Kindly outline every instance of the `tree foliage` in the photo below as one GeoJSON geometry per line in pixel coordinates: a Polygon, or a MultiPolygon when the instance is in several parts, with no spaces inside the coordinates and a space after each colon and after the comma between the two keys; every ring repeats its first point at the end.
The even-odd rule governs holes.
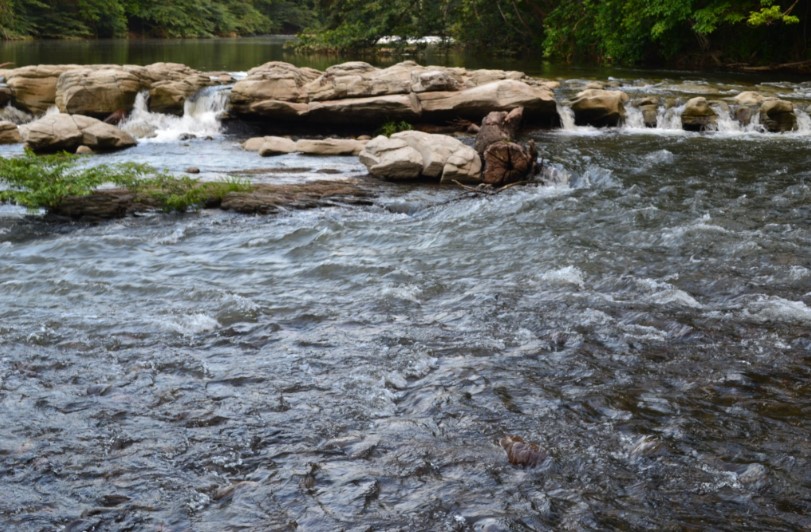
{"type": "Polygon", "coordinates": [[[274,0],[17,0],[0,0],[0,38],[7,39],[28,37],[41,38],[87,38],[124,37],[131,33],[145,36],[168,37],[204,37],[222,35],[252,35],[284,30],[297,31],[313,22],[313,1],[274,0]]]}
{"type": "Polygon", "coordinates": [[[695,58],[729,62],[763,62],[808,59],[810,0],[173,0],[0,0],[0,37],[4,39],[26,37],[45,38],[146,36],[181,37],[260,34],[283,31],[300,33],[302,47],[347,51],[369,49],[383,36],[416,37],[431,35],[450,37],[463,46],[500,54],[534,52],[555,60],[637,64],[690,63],[695,58]]]}

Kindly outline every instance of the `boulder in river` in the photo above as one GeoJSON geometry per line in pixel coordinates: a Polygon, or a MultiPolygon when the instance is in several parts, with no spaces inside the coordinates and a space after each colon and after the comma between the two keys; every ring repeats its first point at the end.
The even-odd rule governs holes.
{"type": "Polygon", "coordinates": [[[625,119],[625,110],[624,105],[629,99],[628,95],[624,92],[616,90],[587,89],[578,93],[571,103],[576,125],[588,125],[598,127],[616,127],[625,119]]]}
{"type": "Polygon", "coordinates": [[[184,111],[185,102],[205,87],[230,81],[230,78],[221,79],[201,72],[182,64],[161,62],[147,65],[141,73],[143,86],[148,87],[149,94],[148,105],[150,111],[167,114],[182,115],[184,111]]]}
{"type": "Polygon", "coordinates": [[[502,437],[499,441],[500,446],[504,449],[507,454],[508,462],[512,465],[528,468],[533,468],[546,459],[547,453],[540,449],[538,444],[526,442],[522,437],[514,435],[502,437]]]}
{"type": "Polygon", "coordinates": [[[633,105],[637,107],[642,114],[643,122],[646,128],[655,128],[657,125],[659,108],[661,104],[658,98],[654,97],[642,97],[634,100],[633,105]]]}
{"type": "Polygon", "coordinates": [[[774,98],[766,98],[762,103],[760,109],[760,122],[767,131],[774,132],[784,132],[791,131],[797,128],[797,118],[794,110],[794,106],[791,102],[774,98]]]}
{"type": "Polygon", "coordinates": [[[12,122],[6,121],[0,121],[0,144],[15,144],[21,142],[21,136],[18,130],[18,126],[12,122]]]}
{"type": "Polygon", "coordinates": [[[717,124],[717,114],[711,107],[706,97],[695,97],[687,101],[684,107],[681,117],[683,129],[689,131],[703,131],[709,128],[714,128],[717,124]]]}
{"type": "Polygon", "coordinates": [[[103,118],[120,109],[131,109],[136,97],[142,86],[140,78],[134,73],[123,68],[110,67],[112,68],[80,68],[67,71],[59,76],[56,87],[55,102],[61,113],[78,114],[103,118]]]}
{"type": "Polygon", "coordinates": [[[450,136],[426,133],[418,131],[404,131],[388,137],[379,136],[369,141],[360,154],[360,160],[373,176],[388,180],[423,180],[446,183],[456,181],[467,183],[481,183],[481,160],[475,150],[450,136]]]}
{"type": "Polygon", "coordinates": [[[49,108],[55,104],[58,78],[66,71],[83,68],[77,65],[38,65],[21,67],[10,71],[7,78],[7,84],[13,95],[12,102],[15,107],[30,113],[39,114],[43,113],[49,108]]]}
{"type": "Polygon", "coordinates": [[[271,62],[251,70],[246,78],[237,82],[232,89],[229,111],[234,115],[245,118],[282,120],[309,124],[340,124],[362,129],[371,129],[391,120],[434,122],[458,118],[480,119],[492,110],[509,110],[522,105],[528,117],[549,123],[558,122],[552,83],[534,79],[519,72],[480,70],[469,71],[461,68],[426,67],[407,61],[381,70],[364,62],[351,62],[333,66],[322,72],[311,69],[300,69],[287,63],[271,62]]]}
{"type": "Polygon", "coordinates": [[[333,138],[319,139],[304,139],[294,140],[288,137],[272,136],[250,138],[243,143],[243,148],[248,151],[256,151],[263,156],[279,155],[290,153],[301,153],[307,155],[333,156],[348,155],[359,155],[366,144],[367,140],[333,138]]]}
{"type": "Polygon", "coordinates": [[[114,126],[88,116],[53,113],[18,128],[27,148],[37,153],[47,153],[65,150],[72,152],[82,145],[87,146],[95,152],[114,151],[137,145],[135,139],[127,133],[114,126]]]}

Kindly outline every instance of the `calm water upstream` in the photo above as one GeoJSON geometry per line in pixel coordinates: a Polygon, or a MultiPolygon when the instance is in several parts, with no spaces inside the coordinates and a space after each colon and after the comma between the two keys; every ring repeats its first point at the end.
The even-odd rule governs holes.
{"type": "MultiPolygon", "coordinates": [[[[12,206],[0,206],[0,528],[4,530],[641,530],[800,530],[811,525],[811,124],[802,111],[798,133],[766,134],[726,125],[712,134],[683,133],[664,112],[659,128],[575,129],[530,132],[545,159],[545,174],[557,185],[514,188],[494,196],[472,196],[456,189],[383,187],[373,206],[322,209],[256,217],[209,211],[180,216],[148,215],[96,225],[49,224],[12,206]],[[548,458],[534,470],[510,467],[497,439],[518,434],[547,450],[548,458]]],[[[221,131],[215,116],[228,91],[208,95],[182,119],[135,113],[127,128],[151,124],[160,135],[120,154],[96,157],[102,161],[136,160],[178,171],[194,164],[208,178],[251,169],[254,180],[363,179],[365,171],[355,158],[259,157],[238,147],[243,138],[221,131]],[[201,138],[180,142],[180,132],[196,132],[201,138]]],[[[811,102],[809,84],[648,78],[615,78],[629,92],[652,94],[730,93],[751,88],[786,96],[803,108],[811,102]]],[[[21,152],[16,146],[0,148],[3,157],[21,152]]],[[[562,91],[583,84],[565,79],[562,91]]]]}

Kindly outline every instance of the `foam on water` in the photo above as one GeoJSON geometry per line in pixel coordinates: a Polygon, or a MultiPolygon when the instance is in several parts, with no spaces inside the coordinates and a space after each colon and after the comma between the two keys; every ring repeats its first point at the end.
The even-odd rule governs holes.
{"type": "Polygon", "coordinates": [[[568,266],[558,269],[549,271],[541,274],[540,279],[543,281],[556,284],[569,284],[574,285],[582,289],[585,285],[583,273],[579,268],[572,266],[568,266]]]}
{"type": "Polygon", "coordinates": [[[811,308],[805,302],[788,300],[777,296],[763,296],[755,299],[748,304],[743,310],[743,316],[758,322],[765,322],[772,321],[790,323],[806,323],[811,322],[811,308]]]}
{"type": "Polygon", "coordinates": [[[125,131],[137,138],[141,142],[163,143],[176,142],[185,136],[202,137],[219,137],[221,133],[221,125],[220,118],[226,107],[230,91],[229,87],[216,86],[203,89],[185,102],[183,115],[179,117],[173,115],[151,112],[148,107],[148,93],[144,90],[137,95],[132,112],[120,126],[125,131]]]}

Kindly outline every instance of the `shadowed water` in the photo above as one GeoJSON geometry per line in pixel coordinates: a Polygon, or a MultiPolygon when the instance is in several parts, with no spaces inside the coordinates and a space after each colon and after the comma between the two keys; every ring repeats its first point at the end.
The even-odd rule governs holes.
{"type": "MultiPolygon", "coordinates": [[[[513,188],[494,196],[474,196],[456,189],[384,187],[373,206],[300,211],[262,218],[210,211],[180,216],[155,214],[95,225],[47,223],[8,206],[0,207],[0,516],[4,529],[332,530],[345,529],[486,530],[725,529],[791,530],[811,527],[811,429],[811,165],[808,134],[695,133],[656,131],[575,129],[533,133],[545,162],[545,176],[561,185],[513,188]],[[511,467],[497,440],[510,433],[539,444],[549,457],[533,470],[511,467]]],[[[251,174],[258,180],[309,178],[324,169],[339,170],[333,178],[356,178],[365,172],[355,158],[313,159],[294,154],[266,160],[240,150],[235,137],[220,134],[211,140],[145,141],[133,150],[100,160],[142,160],[177,170],[197,164],[205,177],[254,168],[309,168],[306,172],[251,174]]]]}

